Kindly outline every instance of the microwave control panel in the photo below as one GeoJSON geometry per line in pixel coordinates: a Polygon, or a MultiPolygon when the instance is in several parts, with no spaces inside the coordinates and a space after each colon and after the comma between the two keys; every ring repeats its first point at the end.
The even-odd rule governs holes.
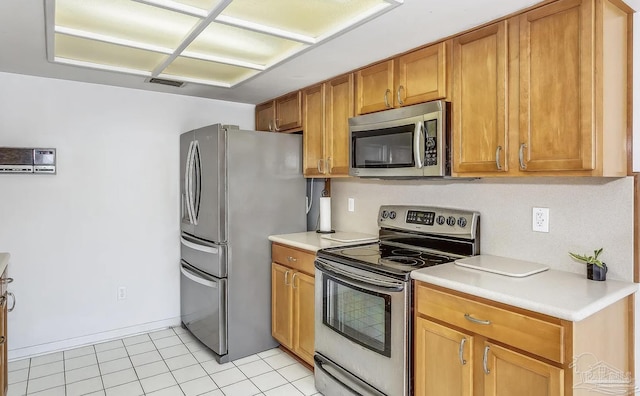
{"type": "Polygon", "coordinates": [[[426,139],[425,142],[425,166],[432,166],[438,164],[437,123],[437,119],[424,121],[426,139]]]}

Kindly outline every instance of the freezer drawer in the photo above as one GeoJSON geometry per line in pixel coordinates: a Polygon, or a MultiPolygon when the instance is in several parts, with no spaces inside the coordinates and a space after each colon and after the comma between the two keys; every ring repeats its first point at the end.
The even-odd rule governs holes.
{"type": "Polygon", "coordinates": [[[227,277],[227,246],[216,244],[199,239],[185,233],[181,233],[181,258],[190,265],[203,272],[214,277],[223,278],[227,277]]]}
{"type": "Polygon", "coordinates": [[[220,279],[209,276],[181,261],[181,320],[190,332],[219,356],[226,355],[228,350],[227,339],[227,296],[226,279],[220,279]]]}

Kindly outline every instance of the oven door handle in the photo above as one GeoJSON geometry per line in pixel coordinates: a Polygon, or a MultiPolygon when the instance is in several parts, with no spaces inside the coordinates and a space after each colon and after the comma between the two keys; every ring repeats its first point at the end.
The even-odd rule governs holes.
{"type": "Polygon", "coordinates": [[[320,259],[316,259],[315,263],[315,267],[322,272],[332,276],[337,279],[358,286],[371,290],[384,293],[387,292],[402,292],[404,289],[404,282],[387,282],[377,279],[370,278],[352,273],[339,269],[320,259]]]}
{"type": "Polygon", "coordinates": [[[374,396],[387,396],[368,384],[350,374],[340,367],[316,354],[314,356],[315,368],[318,369],[331,378],[352,392],[359,395],[374,396]]]}

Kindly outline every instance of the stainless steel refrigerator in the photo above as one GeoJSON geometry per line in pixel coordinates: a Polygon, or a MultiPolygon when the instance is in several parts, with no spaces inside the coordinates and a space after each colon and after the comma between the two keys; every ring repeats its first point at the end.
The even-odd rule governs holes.
{"type": "Polygon", "coordinates": [[[306,231],[305,198],[305,182],[302,175],[302,140],[300,135],[240,130],[236,127],[217,124],[183,133],[180,137],[181,235],[181,319],[184,326],[215,353],[219,362],[226,362],[266,350],[278,345],[271,335],[271,250],[268,235],[306,231]]]}

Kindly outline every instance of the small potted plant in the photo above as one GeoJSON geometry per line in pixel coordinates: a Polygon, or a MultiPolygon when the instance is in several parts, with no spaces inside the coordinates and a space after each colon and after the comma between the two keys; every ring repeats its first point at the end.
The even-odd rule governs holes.
{"type": "Polygon", "coordinates": [[[598,259],[599,255],[603,252],[603,248],[595,250],[593,256],[581,255],[569,252],[569,255],[576,260],[581,261],[587,264],[587,278],[596,281],[606,281],[606,274],[608,270],[605,263],[598,259]]]}

